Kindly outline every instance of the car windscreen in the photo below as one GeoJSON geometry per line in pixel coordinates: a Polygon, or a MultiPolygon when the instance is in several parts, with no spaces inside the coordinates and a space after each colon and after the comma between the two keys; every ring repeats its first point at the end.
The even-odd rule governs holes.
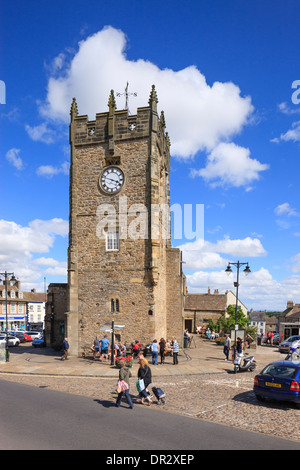
{"type": "Polygon", "coordinates": [[[261,375],[265,375],[274,377],[283,378],[290,378],[290,379],[294,378],[297,372],[297,367],[293,367],[292,365],[280,365],[272,364],[268,366],[262,371],[261,375]]]}

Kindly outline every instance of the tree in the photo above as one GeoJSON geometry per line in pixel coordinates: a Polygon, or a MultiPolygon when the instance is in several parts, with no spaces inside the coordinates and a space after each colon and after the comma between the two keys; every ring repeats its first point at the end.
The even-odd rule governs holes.
{"type": "MultiPolygon", "coordinates": [[[[230,305],[227,307],[227,311],[228,317],[224,314],[217,322],[221,331],[225,333],[230,333],[230,329],[231,330],[235,328],[236,320],[236,306],[234,305],[230,305]]],[[[240,306],[238,306],[237,313],[237,323],[240,329],[245,329],[247,325],[249,322],[249,317],[245,316],[240,306]]]]}

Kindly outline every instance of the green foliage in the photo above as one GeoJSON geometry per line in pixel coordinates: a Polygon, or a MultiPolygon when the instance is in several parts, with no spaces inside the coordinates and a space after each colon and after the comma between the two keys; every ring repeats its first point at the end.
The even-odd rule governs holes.
{"type": "MultiPolygon", "coordinates": [[[[234,305],[229,305],[227,308],[227,312],[228,316],[226,318],[224,314],[217,322],[219,330],[220,331],[221,331],[225,334],[230,332],[230,330],[235,328],[236,320],[236,306],[234,305]]],[[[248,323],[249,323],[249,317],[244,315],[244,314],[240,306],[238,306],[237,313],[237,323],[240,329],[244,329],[246,328],[248,323]]]]}
{"type": "Polygon", "coordinates": [[[219,332],[219,327],[218,323],[214,323],[213,320],[210,319],[208,324],[208,328],[212,331],[219,332]]]}
{"type": "Polygon", "coordinates": [[[254,340],[256,340],[257,334],[257,327],[255,326],[247,326],[246,329],[246,335],[250,335],[254,340]]]}

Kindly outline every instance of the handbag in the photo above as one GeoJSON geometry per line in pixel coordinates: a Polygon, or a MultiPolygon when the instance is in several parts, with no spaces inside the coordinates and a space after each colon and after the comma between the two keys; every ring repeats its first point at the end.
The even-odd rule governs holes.
{"type": "Polygon", "coordinates": [[[144,381],[143,379],[139,379],[136,383],[137,390],[139,391],[139,392],[144,390],[145,388],[144,381]]]}
{"type": "Polygon", "coordinates": [[[129,387],[127,383],[123,380],[119,380],[117,386],[116,390],[118,394],[119,393],[120,393],[125,391],[129,389],[129,387]]]}

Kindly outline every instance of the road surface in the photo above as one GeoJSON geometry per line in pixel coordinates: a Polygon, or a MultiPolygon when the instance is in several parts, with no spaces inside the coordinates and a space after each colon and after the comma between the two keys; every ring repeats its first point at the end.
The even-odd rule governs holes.
{"type": "Polygon", "coordinates": [[[133,410],[127,409],[127,403],[122,403],[121,408],[116,408],[114,400],[108,401],[101,401],[93,399],[6,381],[0,379],[0,450],[104,450],[108,451],[139,450],[176,451],[217,449],[222,450],[243,450],[264,449],[285,450],[300,449],[300,443],[272,437],[182,416],[140,406],[135,406],[133,410]]]}

